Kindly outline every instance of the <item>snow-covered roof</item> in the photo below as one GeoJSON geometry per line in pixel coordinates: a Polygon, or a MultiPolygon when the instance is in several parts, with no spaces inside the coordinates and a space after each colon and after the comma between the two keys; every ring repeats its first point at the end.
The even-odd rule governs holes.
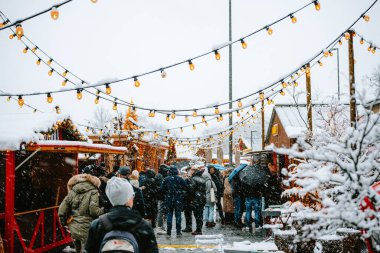
{"type": "Polygon", "coordinates": [[[252,149],[250,141],[249,141],[243,137],[240,137],[239,140],[241,140],[247,148],[248,149],[252,149]]]}
{"type": "Polygon", "coordinates": [[[0,115],[0,150],[17,150],[20,148],[20,144],[24,142],[35,142],[44,138],[41,132],[45,132],[51,129],[53,125],[59,121],[71,118],[67,114],[45,113],[31,113],[29,114],[6,114],[0,115]]]}
{"type": "Polygon", "coordinates": [[[50,140],[40,140],[35,143],[36,146],[47,147],[52,146],[56,146],[73,147],[80,148],[81,151],[85,151],[87,149],[93,153],[93,152],[100,151],[98,152],[105,151],[111,151],[126,152],[128,148],[124,147],[118,147],[105,144],[97,144],[89,143],[81,141],[70,141],[50,140]]]}

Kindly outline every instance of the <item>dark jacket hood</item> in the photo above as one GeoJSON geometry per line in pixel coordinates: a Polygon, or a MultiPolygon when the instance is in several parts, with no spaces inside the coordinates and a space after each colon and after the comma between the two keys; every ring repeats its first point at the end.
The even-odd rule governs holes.
{"type": "Polygon", "coordinates": [[[125,206],[116,206],[112,208],[108,214],[108,216],[110,220],[113,225],[114,229],[129,230],[127,229],[132,228],[138,224],[142,222],[143,218],[142,217],[137,211],[125,206]]]}
{"type": "Polygon", "coordinates": [[[165,177],[167,176],[169,171],[169,167],[167,165],[163,164],[159,166],[159,171],[157,172],[165,177]]]}
{"type": "Polygon", "coordinates": [[[155,178],[156,175],[154,171],[152,170],[147,170],[146,174],[147,178],[155,178]]]}
{"type": "Polygon", "coordinates": [[[177,168],[173,166],[174,167],[170,167],[170,174],[171,176],[175,176],[179,174],[177,173],[179,173],[177,168]]]}

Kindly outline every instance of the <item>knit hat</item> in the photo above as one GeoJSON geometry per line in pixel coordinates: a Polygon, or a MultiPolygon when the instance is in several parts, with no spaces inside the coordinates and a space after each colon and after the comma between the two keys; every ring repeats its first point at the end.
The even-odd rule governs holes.
{"type": "Polygon", "coordinates": [[[113,177],[109,180],[108,180],[105,192],[110,201],[113,206],[124,205],[132,198],[134,197],[134,191],[132,185],[125,179],[114,177],[113,177]]]}

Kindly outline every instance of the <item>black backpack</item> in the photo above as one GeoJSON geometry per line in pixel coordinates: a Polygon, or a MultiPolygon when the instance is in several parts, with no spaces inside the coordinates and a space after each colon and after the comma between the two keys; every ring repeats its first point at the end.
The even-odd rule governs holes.
{"type": "Polygon", "coordinates": [[[106,213],[98,217],[102,224],[107,232],[102,241],[99,249],[99,253],[113,252],[114,253],[139,253],[139,249],[138,244],[135,237],[132,233],[139,224],[138,224],[133,228],[129,231],[117,230],[113,230],[112,224],[108,218],[106,213]]]}

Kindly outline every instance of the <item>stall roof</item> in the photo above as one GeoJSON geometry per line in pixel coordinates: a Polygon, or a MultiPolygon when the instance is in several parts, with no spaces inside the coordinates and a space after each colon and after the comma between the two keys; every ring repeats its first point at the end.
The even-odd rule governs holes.
{"type": "Polygon", "coordinates": [[[70,118],[68,114],[45,113],[30,113],[26,114],[6,114],[0,115],[0,150],[16,150],[20,149],[20,144],[24,142],[35,142],[44,138],[41,132],[45,132],[52,128],[52,127],[56,122],[65,120],[70,118]]]}
{"type": "Polygon", "coordinates": [[[41,151],[57,152],[64,153],[62,152],[69,153],[104,153],[121,154],[125,154],[128,148],[122,147],[117,147],[104,144],[95,144],[78,141],[61,141],[53,140],[55,141],[47,140],[40,140],[32,145],[28,145],[27,149],[31,151],[37,150],[37,149],[41,148],[41,151]]]}

